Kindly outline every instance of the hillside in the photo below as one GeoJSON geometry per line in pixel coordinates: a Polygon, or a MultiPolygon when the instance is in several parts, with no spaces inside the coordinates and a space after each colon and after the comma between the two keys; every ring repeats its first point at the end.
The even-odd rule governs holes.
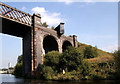
{"type": "MultiPolygon", "coordinates": [[[[114,57],[112,54],[113,53],[106,52],[97,48],[93,47],[91,48],[95,48],[97,51],[97,57],[86,59],[86,58],[83,60],[88,61],[89,64],[90,62],[91,68],[90,76],[92,76],[92,78],[96,80],[97,78],[97,80],[100,79],[115,79],[116,78],[114,74],[116,70],[115,66],[115,62],[114,57]]],[[[83,54],[84,52],[86,47],[91,45],[81,44],[83,43],[78,43],[78,50],[82,52],[83,54]]]]}
{"type": "MultiPolygon", "coordinates": [[[[98,63],[108,61],[114,60],[113,59],[112,53],[106,52],[97,48],[97,50],[98,56],[94,58],[88,59],[87,59],[89,63],[98,63]]],[[[84,52],[86,46],[91,46],[86,44],[80,43],[78,41],[78,49],[82,52],[84,52]]],[[[95,48],[94,46],[93,48],[95,48]]]]}

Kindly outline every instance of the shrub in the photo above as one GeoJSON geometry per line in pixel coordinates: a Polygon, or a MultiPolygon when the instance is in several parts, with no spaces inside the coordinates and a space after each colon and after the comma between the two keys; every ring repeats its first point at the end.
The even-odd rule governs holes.
{"type": "Polygon", "coordinates": [[[116,79],[120,79],[120,50],[116,51],[113,53],[115,61],[116,69],[116,79]]]}
{"type": "Polygon", "coordinates": [[[40,72],[41,77],[46,80],[51,80],[54,74],[54,73],[53,69],[49,66],[43,66],[40,72]]]}
{"type": "Polygon", "coordinates": [[[84,52],[84,58],[89,58],[87,59],[92,58],[93,58],[98,56],[97,49],[96,47],[88,46],[86,46],[84,52]]]}
{"type": "Polygon", "coordinates": [[[120,49],[119,51],[115,51],[113,55],[114,55],[116,67],[117,67],[117,71],[120,71],[120,49]]]}
{"type": "Polygon", "coordinates": [[[83,61],[81,65],[79,65],[77,69],[80,73],[81,74],[85,77],[85,76],[89,75],[90,71],[91,71],[91,67],[89,63],[87,61],[83,61]]]}
{"type": "Polygon", "coordinates": [[[59,58],[61,54],[57,51],[50,51],[52,52],[48,52],[44,57],[44,65],[46,66],[50,66],[55,70],[59,70],[59,58]]]}
{"type": "Polygon", "coordinates": [[[13,74],[17,77],[22,77],[22,63],[17,63],[15,67],[14,72],[13,74]]]}
{"type": "Polygon", "coordinates": [[[22,65],[23,67],[23,62],[22,55],[21,55],[19,56],[18,56],[17,60],[17,64],[15,66],[13,74],[17,77],[22,77],[23,72],[22,65]]]}
{"type": "Polygon", "coordinates": [[[91,78],[94,80],[100,80],[105,79],[101,76],[97,75],[93,74],[92,76],[91,74],[91,78]]]}
{"type": "Polygon", "coordinates": [[[77,70],[78,65],[82,64],[83,59],[83,55],[75,48],[70,46],[71,47],[67,47],[69,48],[63,52],[62,56],[60,56],[60,67],[63,69],[67,68],[69,72],[70,71],[73,70],[77,70]]]}
{"type": "Polygon", "coordinates": [[[23,61],[22,57],[23,57],[21,54],[19,57],[18,55],[17,62],[18,63],[22,63],[23,61]]]}

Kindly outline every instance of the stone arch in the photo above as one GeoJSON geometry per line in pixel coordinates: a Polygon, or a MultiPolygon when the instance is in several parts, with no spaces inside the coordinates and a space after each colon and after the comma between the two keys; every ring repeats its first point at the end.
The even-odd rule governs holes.
{"type": "Polygon", "coordinates": [[[45,53],[49,53],[47,52],[52,51],[54,50],[57,51],[59,50],[58,47],[58,43],[55,37],[51,35],[45,35],[43,41],[43,47],[45,51],[45,53]]]}
{"type": "Polygon", "coordinates": [[[63,42],[62,48],[62,52],[64,52],[67,48],[68,46],[72,46],[71,42],[70,42],[66,40],[63,42]]]}

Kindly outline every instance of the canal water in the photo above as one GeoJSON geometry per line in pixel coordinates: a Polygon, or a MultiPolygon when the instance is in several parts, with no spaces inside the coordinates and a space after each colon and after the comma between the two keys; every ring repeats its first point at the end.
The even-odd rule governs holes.
{"type": "Polygon", "coordinates": [[[0,84],[119,84],[119,81],[109,80],[101,80],[97,81],[96,79],[96,81],[86,80],[82,80],[78,82],[79,81],[44,81],[32,79],[27,79],[17,78],[13,75],[9,74],[0,74],[0,78],[3,79],[1,81],[2,83],[0,84]]]}

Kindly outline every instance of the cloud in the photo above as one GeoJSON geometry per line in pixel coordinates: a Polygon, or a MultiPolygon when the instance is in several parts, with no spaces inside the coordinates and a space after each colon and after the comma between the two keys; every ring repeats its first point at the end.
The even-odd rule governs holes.
{"type": "Polygon", "coordinates": [[[113,51],[118,50],[118,44],[113,44],[115,45],[105,46],[107,47],[102,47],[102,50],[110,52],[115,52],[113,51]]]}
{"type": "Polygon", "coordinates": [[[119,2],[119,0],[53,0],[51,1],[59,2],[63,2],[67,5],[69,5],[75,2],[85,2],[89,3],[102,2],[119,2]]]}
{"type": "Polygon", "coordinates": [[[118,49],[118,38],[116,34],[116,36],[114,35],[106,34],[108,35],[100,34],[89,34],[85,33],[87,34],[79,34],[78,37],[78,41],[80,39],[79,43],[80,42],[90,45],[95,46],[96,46],[100,49],[108,52],[112,52],[118,49]]]}
{"type": "Polygon", "coordinates": [[[59,2],[63,2],[67,5],[68,5],[74,2],[74,0],[56,0],[59,2]]]}
{"type": "Polygon", "coordinates": [[[119,0],[55,0],[58,2],[63,2],[67,5],[68,5],[74,2],[119,2],[119,0]]]}
{"type": "Polygon", "coordinates": [[[31,9],[32,13],[37,13],[41,14],[41,18],[42,16],[41,21],[44,22],[48,22],[46,23],[50,26],[55,26],[59,24],[61,21],[62,23],[62,19],[60,17],[61,14],[59,13],[55,13],[57,12],[52,13],[48,11],[43,7],[34,7],[33,9],[32,7],[32,11],[31,9]]]}

